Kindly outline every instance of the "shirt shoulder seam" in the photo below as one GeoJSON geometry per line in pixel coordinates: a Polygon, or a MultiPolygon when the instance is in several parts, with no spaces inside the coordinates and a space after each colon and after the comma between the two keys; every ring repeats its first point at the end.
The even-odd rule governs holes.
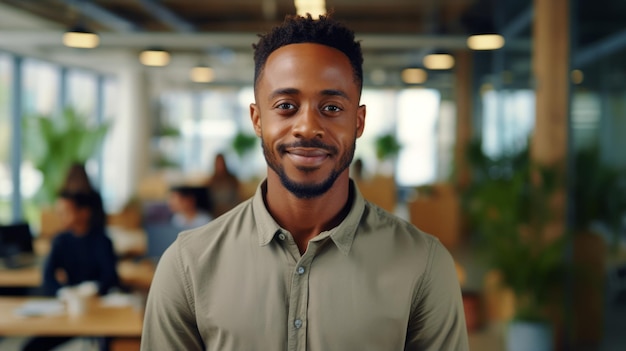
{"type": "Polygon", "coordinates": [[[426,236],[428,243],[428,247],[427,254],[428,252],[427,262],[424,273],[416,278],[414,299],[412,305],[411,314],[413,315],[418,307],[420,301],[422,300],[425,288],[425,281],[430,278],[433,263],[435,254],[436,246],[436,239],[430,236],[426,236]]]}
{"type": "Polygon", "coordinates": [[[182,250],[179,240],[175,243],[176,251],[177,255],[176,259],[178,264],[183,283],[185,294],[187,300],[187,304],[189,307],[192,313],[195,309],[195,305],[194,303],[192,289],[185,273],[184,265],[182,259],[182,254],[181,250],[182,250]]]}

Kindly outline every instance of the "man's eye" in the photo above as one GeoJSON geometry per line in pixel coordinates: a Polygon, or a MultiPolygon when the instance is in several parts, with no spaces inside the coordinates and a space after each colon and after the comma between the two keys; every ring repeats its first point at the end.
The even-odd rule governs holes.
{"type": "Polygon", "coordinates": [[[276,108],[281,109],[287,110],[290,109],[295,109],[295,105],[288,103],[282,103],[278,105],[277,104],[276,108]]]}
{"type": "Polygon", "coordinates": [[[328,105],[323,108],[324,111],[335,112],[339,112],[343,110],[341,108],[334,105],[328,105]]]}

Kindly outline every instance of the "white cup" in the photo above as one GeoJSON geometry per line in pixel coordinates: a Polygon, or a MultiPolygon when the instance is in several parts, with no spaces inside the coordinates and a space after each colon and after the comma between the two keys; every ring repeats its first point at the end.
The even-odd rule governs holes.
{"type": "Polygon", "coordinates": [[[87,311],[88,297],[76,293],[72,293],[68,295],[66,302],[68,315],[73,316],[77,316],[84,315],[87,311]]]}

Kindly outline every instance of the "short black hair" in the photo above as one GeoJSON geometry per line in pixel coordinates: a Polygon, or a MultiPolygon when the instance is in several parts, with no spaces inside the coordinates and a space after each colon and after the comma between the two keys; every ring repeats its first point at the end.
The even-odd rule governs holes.
{"type": "Polygon", "coordinates": [[[259,36],[259,41],[253,45],[255,66],[254,87],[263,71],[268,56],[274,51],[286,45],[300,43],[315,43],[335,48],[347,56],[352,67],[356,83],[361,90],[363,82],[363,59],[360,41],[355,41],[354,32],[341,23],[335,20],[329,15],[320,15],[318,19],[314,19],[308,13],[305,17],[296,15],[287,15],[283,23],[273,29],[268,33],[259,36]]]}

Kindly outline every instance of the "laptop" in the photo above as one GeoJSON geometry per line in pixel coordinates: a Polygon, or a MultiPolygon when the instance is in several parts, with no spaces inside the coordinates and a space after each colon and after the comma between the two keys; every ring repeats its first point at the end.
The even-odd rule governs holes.
{"type": "Polygon", "coordinates": [[[0,258],[6,268],[21,268],[34,265],[38,263],[38,259],[34,251],[33,244],[33,237],[28,223],[15,223],[17,224],[5,225],[0,226],[0,258]]]}

